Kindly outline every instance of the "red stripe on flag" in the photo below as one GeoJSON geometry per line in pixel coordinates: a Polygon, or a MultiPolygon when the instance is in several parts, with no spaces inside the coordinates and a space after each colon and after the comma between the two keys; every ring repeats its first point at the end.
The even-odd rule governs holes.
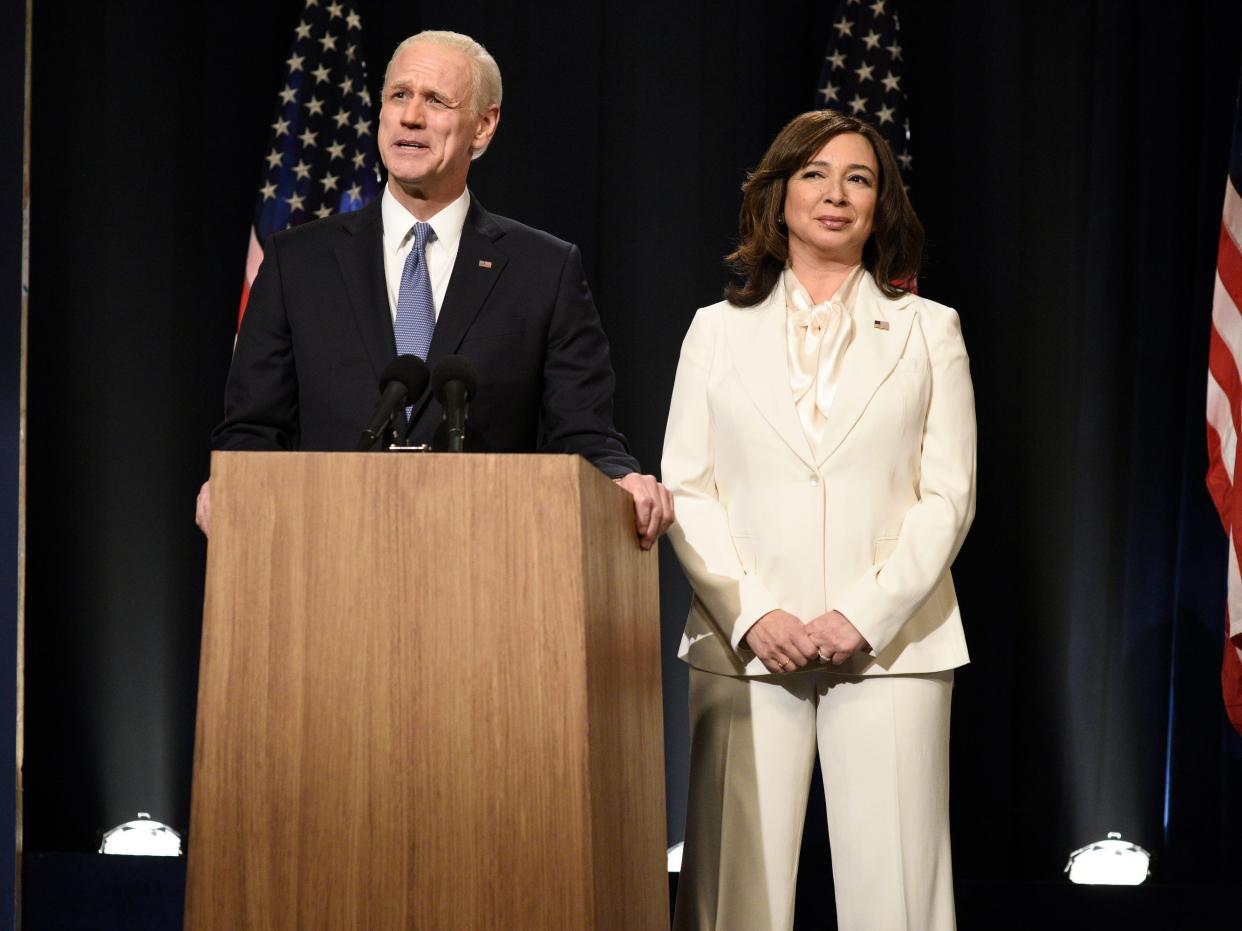
{"type": "MultiPolygon", "coordinates": [[[[248,301],[249,291],[249,285],[243,276],[243,283],[237,319],[237,327],[239,331],[248,301]]],[[[1234,415],[1235,424],[1236,426],[1238,415],[1236,409],[1234,415]]]]}
{"type": "Polygon", "coordinates": [[[1229,348],[1214,325],[1210,332],[1209,351],[1209,370],[1224,394],[1229,399],[1232,421],[1236,432],[1240,432],[1240,417],[1242,417],[1242,378],[1239,374],[1236,362],[1229,348]]]}
{"type": "Polygon", "coordinates": [[[1222,283],[1233,301],[1234,306],[1242,310],[1242,254],[1239,250],[1239,245],[1233,241],[1224,222],[1222,220],[1218,253],[1217,271],[1222,283]]]}
{"type": "Polygon", "coordinates": [[[1221,458],[1221,440],[1209,423],[1207,431],[1208,459],[1209,467],[1206,479],[1206,484],[1225,532],[1229,532],[1230,528],[1226,516],[1230,511],[1232,489],[1227,472],[1221,458]]]}

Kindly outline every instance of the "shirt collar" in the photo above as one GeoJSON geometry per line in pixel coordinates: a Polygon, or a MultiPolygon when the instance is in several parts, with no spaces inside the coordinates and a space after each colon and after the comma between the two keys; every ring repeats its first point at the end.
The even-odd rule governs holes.
{"type": "MultiPolygon", "coordinates": [[[[385,183],[381,199],[384,247],[388,253],[394,254],[404,245],[413,225],[419,221],[400,203],[385,183]]],[[[457,250],[470,204],[470,195],[468,189],[464,189],[460,196],[428,220],[434,230],[436,242],[449,248],[454,254],[457,250]]]]}
{"type": "MultiPolygon", "coordinates": [[[[854,297],[858,290],[861,278],[864,273],[863,265],[855,265],[837,290],[827,301],[821,302],[821,306],[837,302],[846,312],[851,312],[854,297]]],[[[811,310],[815,305],[806,289],[788,266],[783,273],[787,307],[796,310],[811,310]]]]}

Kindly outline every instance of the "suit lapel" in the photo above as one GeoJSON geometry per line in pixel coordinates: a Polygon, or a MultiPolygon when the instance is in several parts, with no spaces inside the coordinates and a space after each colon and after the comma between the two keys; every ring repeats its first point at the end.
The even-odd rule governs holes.
{"type": "Polygon", "coordinates": [[[777,284],[762,303],[750,309],[736,310],[727,314],[726,336],[732,360],[747,393],[762,415],[795,455],[810,468],[814,468],[814,458],[795,408],[789,374],[786,337],[786,307],[783,280],[778,278],[777,284]]]}
{"type": "Polygon", "coordinates": [[[915,314],[911,308],[912,298],[907,295],[892,301],[879,290],[870,273],[863,272],[853,309],[854,339],[845,355],[841,381],[826,418],[823,435],[816,451],[817,464],[821,464],[834,452],[857,421],[880,385],[892,371],[903,351],[915,314]]]}
{"type": "MultiPolygon", "coordinates": [[[[506,266],[509,258],[494,245],[505,233],[472,194],[471,200],[443,305],[440,310],[429,349],[427,363],[432,368],[441,359],[456,352],[506,266]]],[[[411,413],[406,436],[430,442],[441,410],[428,391],[411,413]]]]}
{"type": "Polygon", "coordinates": [[[468,330],[503,272],[509,258],[494,245],[504,232],[472,194],[470,206],[463,228],[458,250],[443,304],[438,317],[428,355],[428,364],[433,365],[442,358],[456,352],[468,330]]]}
{"type": "Polygon", "coordinates": [[[384,369],[397,354],[390,307],[386,293],[382,235],[383,227],[379,198],[369,205],[342,218],[342,225],[345,235],[336,249],[336,255],[362,342],[373,367],[377,382],[384,369]]]}

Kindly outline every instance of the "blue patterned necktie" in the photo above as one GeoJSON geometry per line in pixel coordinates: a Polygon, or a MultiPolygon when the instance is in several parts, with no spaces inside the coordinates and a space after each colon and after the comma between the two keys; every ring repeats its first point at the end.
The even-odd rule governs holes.
{"type": "MultiPolygon", "coordinates": [[[[413,354],[426,361],[435,325],[435,311],[425,254],[426,243],[436,235],[428,223],[418,222],[412,228],[413,244],[405,262],[401,279],[394,329],[398,355],[413,354]]],[[[413,404],[406,407],[406,417],[410,416],[413,404]]]]}

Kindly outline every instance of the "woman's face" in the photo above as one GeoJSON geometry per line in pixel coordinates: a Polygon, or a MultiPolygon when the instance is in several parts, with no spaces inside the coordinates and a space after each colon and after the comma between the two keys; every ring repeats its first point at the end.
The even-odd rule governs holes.
{"type": "Polygon", "coordinates": [[[861,262],[864,245],[872,233],[879,181],[877,159],[869,141],[858,133],[844,133],[831,138],[808,163],[793,174],[787,182],[784,211],[788,234],[790,262],[796,267],[805,262],[815,263],[830,262],[852,265],[861,262]]]}

